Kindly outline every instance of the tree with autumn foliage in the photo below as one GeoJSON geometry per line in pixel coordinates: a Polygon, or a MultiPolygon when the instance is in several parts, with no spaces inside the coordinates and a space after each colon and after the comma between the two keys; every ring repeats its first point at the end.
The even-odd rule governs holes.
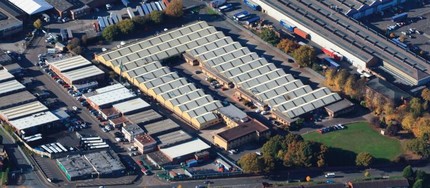
{"type": "Polygon", "coordinates": [[[289,53],[295,50],[301,46],[299,45],[294,41],[287,39],[283,39],[278,43],[277,48],[278,48],[286,53],[289,53]]]}
{"type": "Polygon", "coordinates": [[[336,90],[342,90],[344,87],[348,77],[349,77],[350,74],[349,73],[346,69],[340,69],[337,73],[335,78],[334,81],[334,86],[336,90]]]}
{"type": "Polygon", "coordinates": [[[410,131],[412,131],[413,127],[414,127],[415,121],[416,120],[412,114],[410,113],[406,114],[403,118],[402,122],[401,122],[403,130],[404,129],[410,131]]]}
{"type": "Polygon", "coordinates": [[[358,78],[357,77],[355,74],[352,74],[348,76],[345,83],[343,92],[347,95],[351,97],[352,98],[356,98],[357,94],[358,96],[358,91],[354,88],[356,87],[358,78]]]}
{"type": "Polygon", "coordinates": [[[371,165],[373,163],[374,159],[374,158],[370,153],[366,152],[363,152],[359,153],[356,157],[356,165],[358,166],[362,166],[367,167],[371,165]]]}
{"type": "Polygon", "coordinates": [[[241,167],[245,173],[249,173],[256,174],[262,172],[264,168],[264,161],[255,153],[248,153],[244,155],[239,159],[238,163],[241,167]]]}
{"type": "Polygon", "coordinates": [[[168,16],[177,18],[182,16],[183,14],[183,4],[182,0],[172,0],[167,6],[165,12],[166,15],[168,16]]]}
{"type": "Polygon", "coordinates": [[[301,66],[306,67],[310,67],[314,61],[316,57],[316,53],[314,48],[310,46],[306,45],[302,45],[304,46],[301,46],[297,49],[293,51],[292,55],[297,63],[301,66]]]}
{"type": "Polygon", "coordinates": [[[419,121],[416,121],[415,125],[412,130],[414,134],[417,138],[423,138],[424,135],[430,135],[430,118],[428,117],[422,117],[417,120],[419,121]]]}
{"type": "Polygon", "coordinates": [[[334,85],[334,80],[336,76],[336,69],[328,68],[327,70],[326,68],[325,75],[325,79],[326,77],[325,84],[329,87],[333,87],[334,85]]]}

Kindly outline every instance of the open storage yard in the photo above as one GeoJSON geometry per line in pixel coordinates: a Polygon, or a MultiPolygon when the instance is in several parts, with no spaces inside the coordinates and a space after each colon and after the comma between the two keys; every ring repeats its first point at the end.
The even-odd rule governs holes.
{"type": "MultiPolygon", "coordinates": [[[[399,155],[402,154],[400,143],[397,139],[394,139],[386,137],[373,130],[368,123],[364,122],[360,122],[346,125],[346,129],[329,132],[330,133],[321,134],[316,131],[303,135],[304,139],[323,143],[330,147],[337,149],[339,149],[335,151],[339,151],[340,156],[338,158],[342,158],[342,156],[351,157],[352,154],[347,152],[352,152],[356,154],[363,152],[368,152],[378,160],[392,160],[399,155]]],[[[355,158],[355,154],[353,157],[355,158]]]]}

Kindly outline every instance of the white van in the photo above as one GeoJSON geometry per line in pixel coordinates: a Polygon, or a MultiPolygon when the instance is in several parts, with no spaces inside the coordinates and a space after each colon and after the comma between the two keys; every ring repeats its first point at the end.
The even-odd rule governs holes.
{"type": "Polygon", "coordinates": [[[337,175],[334,173],[326,173],[325,176],[325,178],[333,178],[337,175]]]}

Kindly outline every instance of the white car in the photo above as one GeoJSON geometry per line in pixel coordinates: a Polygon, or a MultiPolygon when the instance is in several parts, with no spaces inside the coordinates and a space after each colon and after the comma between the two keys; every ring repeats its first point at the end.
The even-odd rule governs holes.
{"type": "Polygon", "coordinates": [[[270,112],[268,111],[263,111],[259,114],[264,115],[266,115],[270,112]]]}

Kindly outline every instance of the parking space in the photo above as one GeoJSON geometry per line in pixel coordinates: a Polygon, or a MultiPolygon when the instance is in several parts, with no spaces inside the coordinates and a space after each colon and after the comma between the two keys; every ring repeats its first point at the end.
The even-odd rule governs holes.
{"type": "Polygon", "coordinates": [[[430,9],[430,5],[421,6],[414,4],[406,4],[402,7],[398,8],[389,9],[383,12],[380,16],[376,16],[364,21],[369,23],[373,27],[377,27],[381,33],[386,34],[388,37],[392,32],[396,36],[394,37],[400,39],[406,45],[407,45],[410,50],[419,54],[420,54],[422,50],[424,54],[428,54],[430,47],[430,9]],[[407,13],[407,18],[393,21],[393,16],[398,15],[403,13],[407,13]]]}

